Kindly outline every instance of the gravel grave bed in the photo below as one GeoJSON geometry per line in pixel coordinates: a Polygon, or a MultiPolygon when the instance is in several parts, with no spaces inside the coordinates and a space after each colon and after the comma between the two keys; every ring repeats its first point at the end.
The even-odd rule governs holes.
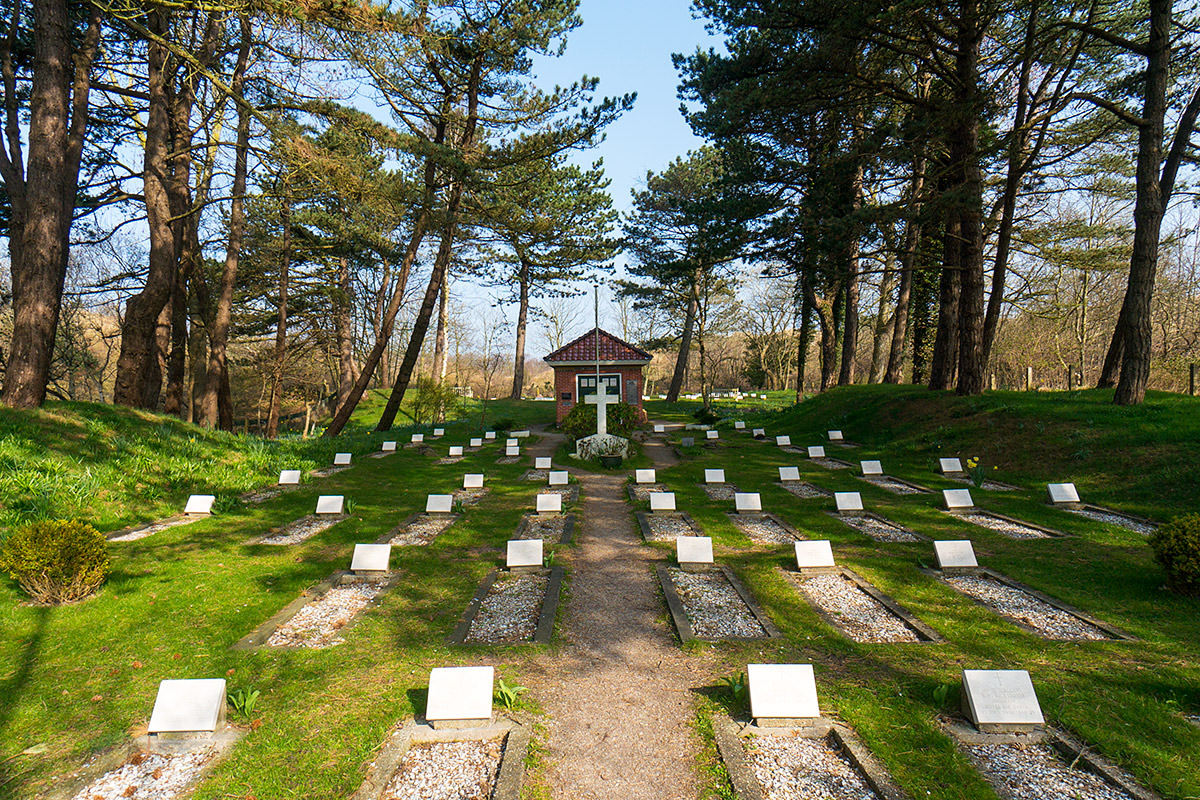
{"type": "Polygon", "coordinates": [[[1078,798],[1082,800],[1134,800],[1130,794],[1113,786],[1094,773],[1082,768],[1072,768],[1051,745],[1016,744],[964,745],[970,759],[985,777],[1004,795],[1017,800],[1046,800],[1050,798],[1078,798]]]}
{"type": "Polygon", "coordinates": [[[766,638],[766,632],[724,574],[720,571],[688,572],[678,568],[669,568],[668,572],[683,605],[694,635],[700,639],[743,638],[766,638]]]}
{"type": "Polygon", "coordinates": [[[579,497],[579,487],[576,485],[571,485],[564,487],[559,486],[551,487],[545,487],[539,490],[539,494],[549,495],[556,494],[561,496],[564,504],[577,501],[579,497]]]}
{"type": "Polygon", "coordinates": [[[749,765],[764,790],[764,800],[878,800],[878,796],[865,781],[855,766],[841,752],[839,747],[827,737],[819,738],[807,738],[796,735],[767,735],[749,737],[745,743],[749,765]]]}
{"type": "Polygon", "coordinates": [[[795,454],[800,454],[807,455],[807,450],[794,446],[789,445],[778,448],[783,452],[795,454]]]}
{"type": "Polygon", "coordinates": [[[653,484],[630,484],[632,495],[635,501],[644,502],[648,502],[650,493],[659,493],[667,491],[666,485],[657,483],[653,484]]]}
{"type": "Polygon", "coordinates": [[[1112,638],[1099,628],[1047,603],[1028,593],[988,576],[953,576],[943,578],[947,583],[957,590],[977,600],[1003,616],[1011,618],[1038,631],[1044,638],[1064,640],[1105,640],[1112,638]]]}
{"type": "Polygon", "coordinates": [[[1200,714],[1185,714],[1184,718],[1193,725],[1200,726],[1200,714]]]}
{"type": "Polygon", "coordinates": [[[780,481],[779,485],[787,491],[798,498],[807,499],[826,498],[832,496],[831,492],[815,485],[801,481],[780,481]]]}
{"type": "Polygon", "coordinates": [[[329,467],[312,471],[309,476],[316,477],[327,477],[344,471],[350,468],[349,466],[337,466],[335,467],[329,467]]]}
{"type": "Polygon", "coordinates": [[[346,519],[346,516],[326,516],[308,515],[263,538],[260,543],[268,545],[289,545],[301,543],[346,519]]]}
{"type": "Polygon", "coordinates": [[[736,527],[753,542],[778,543],[793,543],[799,539],[794,535],[772,518],[768,517],[744,517],[740,515],[732,515],[731,519],[736,527]]]}
{"type": "Polygon", "coordinates": [[[548,470],[531,469],[526,471],[522,476],[522,480],[531,481],[537,481],[543,483],[548,482],[548,470]]]}
{"type": "Polygon", "coordinates": [[[473,620],[464,642],[496,644],[529,641],[535,635],[548,580],[546,576],[528,574],[498,577],[490,588],[473,620]]]}
{"type": "Polygon", "coordinates": [[[710,500],[722,500],[724,501],[733,500],[735,494],[738,490],[736,486],[726,483],[721,484],[701,484],[701,487],[710,500]]]}
{"type": "Polygon", "coordinates": [[[242,502],[249,504],[257,504],[280,496],[284,490],[280,487],[274,487],[251,493],[245,495],[241,498],[242,502]]]}
{"type": "Polygon", "coordinates": [[[503,739],[494,740],[417,743],[412,745],[381,795],[381,800],[490,800],[498,774],[504,747],[503,739]]]}
{"type": "Polygon", "coordinates": [[[849,469],[852,465],[848,463],[826,458],[815,458],[810,461],[826,469],[832,470],[849,469]]]}
{"type": "Polygon", "coordinates": [[[680,536],[700,536],[702,532],[693,527],[686,519],[679,515],[671,515],[658,513],[646,515],[651,541],[673,541],[680,536]]]}
{"type": "Polygon", "coordinates": [[[519,540],[536,539],[542,539],[546,545],[559,543],[566,529],[567,515],[530,515],[525,518],[525,524],[521,526],[514,538],[519,540]]]}
{"type": "Polygon", "coordinates": [[[268,647],[301,647],[319,649],[343,643],[340,632],[350,621],[384,590],[384,582],[380,580],[333,587],[318,599],[306,605],[293,617],[274,631],[266,641],[268,647]]]}
{"type": "Polygon", "coordinates": [[[899,525],[876,517],[866,515],[846,515],[837,517],[843,523],[865,534],[878,541],[887,542],[910,542],[921,541],[919,536],[899,525]]]}
{"type": "Polygon", "coordinates": [[[999,518],[985,513],[965,513],[958,515],[963,519],[978,526],[992,530],[1010,538],[1022,540],[1051,538],[1049,534],[1031,527],[999,518]]]}
{"type": "Polygon", "coordinates": [[[1156,526],[1113,512],[1107,512],[1094,509],[1066,509],[1070,512],[1092,520],[1118,526],[1146,536],[1154,532],[1156,526]]]}
{"type": "Polygon", "coordinates": [[[388,543],[399,546],[411,545],[418,546],[426,545],[431,542],[454,522],[454,518],[447,516],[437,516],[421,514],[402,531],[394,535],[388,543]]]}
{"type": "Polygon", "coordinates": [[[519,463],[521,460],[521,456],[501,456],[496,461],[497,464],[508,465],[519,463]]]}
{"type": "Polygon", "coordinates": [[[486,488],[458,489],[453,492],[455,501],[463,505],[472,505],[476,503],[491,491],[486,488]]]}
{"type": "Polygon", "coordinates": [[[898,495],[909,495],[922,494],[922,491],[906,484],[889,478],[868,477],[863,479],[868,482],[885,490],[898,495]]]}
{"type": "Polygon", "coordinates": [[[190,523],[196,521],[194,517],[160,521],[128,532],[122,535],[111,538],[109,541],[118,542],[123,542],[136,541],[167,529],[190,523]]]}
{"type": "Polygon", "coordinates": [[[793,576],[810,602],[830,615],[850,638],[862,642],[919,642],[919,638],[913,630],[884,606],[843,575],[829,574],[797,578],[793,576]]]}
{"type": "Polygon", "coordinates": [[[120,767],[107,773],[76,794],[73,800],[169,800],[185,792],[201,771],[215,755],[215,747],[207,747],[193,752],[174,754],[136,753],[120,767]]]}
{"type": "Polygon", "coordinates": [[[463,460],[464,456],[447,456],[440,458],[434,462],[437,465],[445,465],[457,463],[463,460]]]}

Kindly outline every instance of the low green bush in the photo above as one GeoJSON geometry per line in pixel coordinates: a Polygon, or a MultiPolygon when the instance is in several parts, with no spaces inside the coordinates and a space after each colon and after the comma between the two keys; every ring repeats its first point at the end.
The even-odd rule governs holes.
{"type": "MultiPolygon", "coordinates": [[[[581,404],[576,405],[561,422],[560,428],[576,440],[596,433],[597,416],[595,405],[581,404]]],[[[627,438],[641,422],[638,412],[632,405],[625,403],[616,403],[609,406],[607,412],[607,429],[609,434],[627,438]]]]}
{"type": "Polygon", "coordinates": [[[1194,513],[1178,517],[1156,529],[1149,537],[1149,543],[1154,552],[1155,559],[1167,574],[1167,585],[1173,592],[1190,596],[1200,596],[1200,514],[1194,513]]]}
{"type": "Polygon", "coordinates": [[[709,408],[702,406],[692,412],[692,416],[701,424],[708,425],[714,424],[720,420],[720,416],[715,413],[709,408]]]}
{"type": "Polygon", "coordinates": [[[82,600],[97,591],[109,574],[111,561],[104,536],[93,527],[83,522],[63,520],[45,520],[30,524],[12,533],[0,548],[0,568],[10,575],[35,602],[47,605],[55,605],[82,600]]]}

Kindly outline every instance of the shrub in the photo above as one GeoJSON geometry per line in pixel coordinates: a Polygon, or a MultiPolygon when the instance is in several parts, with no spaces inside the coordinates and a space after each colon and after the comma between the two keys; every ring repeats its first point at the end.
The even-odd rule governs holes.
{"type": "Polygon", "coordinates": [[[720,417],[709,408],[702,406],[691,413],[692,415],[700,424],[711,425],[720,420],[720,417]]]}
{"type": "Polygon", "coordinates": [[[1149,537],[1149,543],[1154,552],[1155,559],[1167,574],[1167,585],[1173,591],[1183,595],[1200,596],[1200,514],[1194,513],[1176,518],[1156,529],[1149,537]]]}
{"type": "Polygon", "coordinates": [[[419,423],[433,423],[457,414],[461,406],[461,398],[452,385],[439,383],[429,378],[419,378],[416,382],[417,394],[412,406],[414,419],[419,423]]]}
{"type": "MultiPolygon", "coordinates": [[[[559,427],[575,439],[581,438],[595,434],[597,421],[596,406],[580,403],[575,406],[563,420],[559,427]]],[[[616,403],[609,406],[607,412],[607,426],[609,434],[626,438],[641,422],[637,411],[632,405],[625,403],[616,403]]]]}
{"type": "Polygon", "coordinates": [[[33,523],[12,533],[5,541],[0,552],[0,568],[9,574],[37,603],[51,605],[74,602],[86,598],[98,589],[109,573],[110,563],[105,537],[90,525],[78,521],[46,520],[33,523]]]}

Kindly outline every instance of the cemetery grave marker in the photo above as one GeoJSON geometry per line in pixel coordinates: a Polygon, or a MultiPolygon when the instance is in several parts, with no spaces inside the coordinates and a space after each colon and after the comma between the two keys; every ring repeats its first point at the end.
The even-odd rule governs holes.
{"type": "Polygon", "coordinates": [[[707,430],[706,433],[706,440],[715,440],[719,439],[718,431],[714,430],[707,430]]]}
{"type": "Polygon", "coordinates": [[[635,483],[640,484],[652,484],[656,482],[656,470],[652,468],[648,469],[635,469],[635,483]]]}
{"type": "Polygon", "coordinates": [[[335,454],[333,462],[334,466],[349,466],[351,463],[351,453],[347,452],[341,452],[335,454]]]}
{"type": "Polygon", "coordinates": [[[190,516],[195,515],[200,516],[212,514],[212,507],[215,500],[215,495],[191,495],[187,502],[183,513],[190,516]]]}
{"type": "Polygon", "coordinates": [[[665,425],[661,424],[654,424],[653,429],[654,433],[665,433],[665,425]]]}
{"type": "Polygon", "coordinates": [[[534,539],[512,540],[507,541],[506,558],[506,567],[510,569],[531,568],[541,568],[543,564],[543,539],[534,539]]]}
{"type": "Polygon", "coordinates": [[[482,438],[475,437],[469,440],[469,446],[472,448],[477,448],[482,447],[483,442],[482,438]]]}
{"type": "Polygon", "coordinates": [[[426,514],[448,514],[452,513],[454,496],[451,494],[428,494],[425,510],[426,514]]]}
{"type": "Polygon", "coordinates": [[[391,452],[395,452],[397,448],[397,442],[390,440],[382,442],[381,451],[386,453],[391,452]]]}
{"type": "Polygon", "coordinates": [[[548,472],[548,485],[553,486],[568,485],[569,481],[569,473],[565,470],[558,470],[548,472]]]}
{"type": "Polygon", "coordinates": [[[538,494],[536,501],[536,513],[543,514],[562,513],[562,496],[559,494],[538,494]]]}
{"type": "Polygon", "coordinates": [[[733,423],[735,430],[746,430],[746,425],[744,421],[738,420],[733,423]]]}
{"type": "Polygon", "coordinates": [[[508,438],[505,443],[507,447],[518,447],[520,444],[519,440],[515,438],[508,438]]]}
{"type": "Polygon", "coordinates": [[[444,434],[444,428],[438,427],[433,429],[432,434],[433,437],[442,437],[444,434]]]}
{"type": "Polygon", "coordinates": [[[301,470],[282,470],[279,475],[278,484],[281,485],[299,485],[301,478],[301,470]]]}
{"type": "Polygon", "coordinates": [[[818,445],[816,446],[807,446],[807,452],[809,459],[822,459],[826,457],[824,446],[818,445]]]}
{"type": "Polygon", "coordinates": [[[681,447],[690,447],[694,446],[695,442],[694,437],[681,437],[681,447]]]}
{"type": "Polygon", "coordinates": [[[520,451],[519,446],[515,445],[506,445],[505,456],[508,457],[517,457],[520,455],[520,451]]]}
{"type": "Polygon", "coordinates": [[[318,515],[339,515],[343,513],[344,503],[344,496],[340,495],[323,495],[318,497],[315,512],[318,515]]]}
{"type": "Polygon", "coordinates": [[[785,435],[781,436],[775,436],[776,445],[782,447],[791,446],[791,440],[789,435],[785,435]]]}
{"type": "Polygon", "coordinates": [[[675,492],[651,492],[649,495],[650,508],[651,512],[672,512],[676,510],[675,492]]]}
{"type": "Polygon", "coordinates": [[[391,544],[366,544],[360,543],[355,545],[350,569],[356,575],[380,575],[388,572],[391,552],[391,544]]]}
{"type": "Polygon", "coordinates": [[[463,457],[464,448],[460,445],[450,446],[448,452],[448,457],[463,457]]]}
{"type": "Polygon", "coordinates": [[[864,510],[860,492],[835,492],[834,496],[838,514],[861,514],[864,510]]]}
{"type": "Polygon", "coordinates": [[[483,488],[484,482],[484,474],[480,473],[468,473],[463,476],[463,489],[479,489],[483,488]]]}
{"type": "Polygon", "coordinates": [[[781,482],[800,481],[799,468],[795,466],[787,466],[785,467],[779,467],[778,470],[779,478],[781,482]]]}
{"type": "Polygon", "coordinates": [[[820,715],[812,664],[748,664],[746,669],[749,689],[751,715],[759,726],[772,727],[799,725],[811,725],[820,715]]]}
{"type": "Polygon", "coordinates": [[[971,540],[943,540],[934,542],[935,554],[939,569],[945,572],[950,571],[973,571],[979,568],[971,540]]]}
{"type": "Polygon", "coordinates": [[[726,483],[724,469],[705,469],[704,471],[704,477],[705,483],[711,484],[716,483],[726,483]]]}
{"type": "Polygon", "coordinates": [[[830,571],[836,568],[831,547],[831,542],[827,540],[817,541],[798,541],[794,543],[794,549],[797,567],[801,573],[816,573],[830,571]]]}
{"type": "Polygon", "coordinates": [[[424,443],[424,434],[420,433],[412,434],[411,439],[411,443],[415,444],[424,443]]]}
{"type": "Polygon", "coordinates": [[[535,469],[542,470],[548,470],[552,468],[552,459],[549,457],[535,457],[535,469]]]}
{"type": "Polygon", "coordinates": [[[735,505],[735,509],[739,514],[744,513],[761,513],[762,509],[760,493],[749,493],[739,492],[734,494],[735,505]]]}
{"type": "Polygon", "coordinates": [[[679,565],[683,568],[694,568],[713,564],[713,556],[712,541],[710,537],[702,536],[677,536],[676,541],[676,554],[679,565]]]}
{"type": "Polygon", "coordinates": [[[484,438],[488,440],[495,440],[497,436],[496,431],[485,431],[484,438]]]}
{"type": "Polygon", "coordinates": [[[883,476],[883,471],[881,461],[877,460],[865,460],[860,462],[861,472],[862,476],[883,476]]]}
{"type": "Polygon", "coordinates": [[[758,438],[765,438],[765,429],[759,428],[755,428],[752,432],[752,436],[757,439],[758,438]]]}
{"type": "Polygon", "coordinates": [[[517,438],[527,438],[530,436],[530,432],[527,428],[523,430],[513,431],[510,435],[517,438]]]}
{"type": "Polygon", "coordinates": [[[1029,673],[1025,670],[973,670],[963,669],[962,674],[962,708],[969,720],[983,733],[1026,733],[1041,729],[1045,722],[1029,673]]]}
{"type": "Polygon", "coordinates": [[[211,735],[226,725],[226,680],[222,679],[170,679],[161,681],[148,726],[147,732],[152,737],[167,734],[211,735]]]}
{"type": "Polygon", "coordinates": [[[827,432],[828,440],[831,442],[843,442],[844,440],[843,432],[840,430],[829,430],[827,432]]]}
{"type": "Polygon", "coordinates": [[[440,667],[431,669],[427,695],[426,720],[433,728],[448,727],[476,727],[491,723],[494,676],[495,670],[490,666],[474,666],[470,667],[440,667]]]}
{"type": "Polygon", "coordinates": [[[965,472],[962,465],[960,458],[954,457],[949,458],[939,458],[939,467],[942,474],[947,476],[958,477],[965,476],[965,472]]]}
{"type": "Polygon", "coordinates": [[[975,505],[969,489],[944,489],[943,494],[944,500],[947,510],[952,511],[964,511],[974,509],[975,505]]]}
{"type": "Polygon", "coordinates": [[[1080,503],[1080,498],[1075,486],[1073,483],[1050,483],[1047,487],[1051,503],[1055,505],[1076,505],[1080,503]]]}

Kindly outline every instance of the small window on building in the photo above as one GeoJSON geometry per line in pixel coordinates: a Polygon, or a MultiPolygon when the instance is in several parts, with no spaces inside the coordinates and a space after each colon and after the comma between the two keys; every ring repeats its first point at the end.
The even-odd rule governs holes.
{"type": "Polygon", "coordinates": [[[561,401],[570,401],[572,398],[572,392],[561,392],[561,401]]]}
{"type": "MultiPolygon", "coordinates": [[[[593,374],[577,374],[578,396],[582,402],[589,396],[596,394],[597,376],[593,374]]],[[[598,377],[605,384],[607,393],[621,398],[621,376],[617,374],[602,374],[598,377]]]]}

